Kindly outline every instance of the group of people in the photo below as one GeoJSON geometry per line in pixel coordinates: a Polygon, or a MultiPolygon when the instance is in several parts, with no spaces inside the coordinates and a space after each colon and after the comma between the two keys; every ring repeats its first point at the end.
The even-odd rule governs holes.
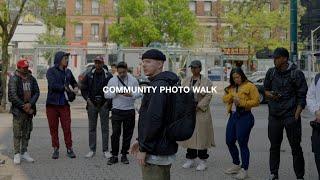
{"type": "MultiPolygon", "coordinates": [[[[174,72],[162,71],[166,57],[160,50],[152,49],[145,52],[142,56],[142,65],[144,73],[150,80],[149,86],[157,87],[156,93],[119,93],[103,92],[103,87],[108,86],[129,87],[138,87],[139,83],[128,71],[126,62],[120,62],[113,68],[111,74],[105,66],[103,57],[99,56],[94,59],[95,66],[86,74],[80,87],[81,93],[87,104],[88,124],[89,128],[89,152],[84,156],[91,159],[96,153],[97,120],[99,115],[101,124],[102,142],[102,150],[104,157],[108,159],[107,165],[116,164],[118,160],[121,132],[122,136],[121,163],[130,164],[127,156],[130,152],[135,157],[142,168],[142,176],[144,180],[165,179],[170,179],[170,169],[178,149],[178,144],[186,149],[186,162],[181,166],[187,169],[196,166],[196,170],[201,171],[207,169],[206,161],[209,157],[208,149],[215,146],[214,135],[210,105],[212,93],[194,93],[196,124],[191,138],[185,141],[176,142],[165,135],[171,117],[169,105],[172,97],[159,91],[159,86],[171,86],[180,82],[179,78],[174,72]],[[130,147],[134,131],[136,115],[134,105],[137,98],[142,98],[138,122],[138,137],[130,147]],[[112,115],[111,120],[112,129],[111,142],[111,151],[109,151],[109,111],[112,115]]],[[[304,75],[295,65],[289,61],[289,52],[284,48],[277,48],[274,52],[274,61],[275,67],[268,70],[264,84],[265,94],[268,99],[269,116],[268,121],[268,137],[271,143],[269,164],[271,175],[267,179],[274,180],[279,179],[280,148],[283,137],[283,130],[285,128],[292,151],[294,168],[297,179],[304,179],[304,159],[301,144],[301,112],[306,107],[316,115],[316,120],[310,123],[313,127],[312,144],[312,149],[315,154],[316,164],[320,173],[320,84],[317,80],[318,75],[310,86],[309,91],[304,75]]],[[[250,152],[248,145],[250,134],[255,122],[251,109],[259,105],[259,93],[255,85],[248,80],[242,69],[238,67],[233,69],[230,74],[230,84],[224,91],[223,101],[229,114],[229,118],[226,129],[226,141],[232,160],[232,165],[225,170],[226,174],[233,175],[237,179],[247,179],[250,157],[250,152]],[[239,152],[236,142],[238,142],[241,158],[239,158],[239,152]]],[[[68,157],[72,158],[76,157],[72,147],[70,102],[74,100],[79,87],[72,73],[68,68],[69,53],[57,52],[55,56],[54,65],[47,71],[48,91],[46,106],[46,111],[51,137],[53,151],[52,159],[59,159],[59,142],[58,129],[60,121],[63,132],[68,157]]],[[[32,129],[32,119],[36,114],[36,103],[40,94],[37,82],[28,69],[29,65],[27,60],[21,59],[17,64],[17,69],[14,75],[9,80],[8,92],[9,100],[12,104],[14,144],[14,164],[20,164],[21,159],[30,162],[34,162],[33,158],[29,155],[27,149],[32,129]]],[[[202,69],[201,61],[193,60],[190,65],[192,75],[181,81],[181,86],[198,87],[211,87],[213,83],[200,73],[202,69]]]]}

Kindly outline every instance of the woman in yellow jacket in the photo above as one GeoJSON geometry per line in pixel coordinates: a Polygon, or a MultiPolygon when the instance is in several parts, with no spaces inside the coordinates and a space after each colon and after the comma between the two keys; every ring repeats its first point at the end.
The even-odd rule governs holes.
{"type": "Polygon", "coordinates": [[[233,161],[233,166],[225,171],[226,174],[236,174],[234,178],[239,179],[245,179],[249,177],[247,171],[249,166],[249,162],[250,152],[248,148],[248,143],[251,130],[254,125],[254,118],[251,112],[251,108],[259,105],[259,93],[255,85],[248,81],[247,78],[241,68],[236,68],[231,71],[230,76],[230,84],[225,90],[225,94],[223,98],[223,102],[226,103],[228,113],[230,113],[230,117],[227,124],[226,135],[226,142],[233,161]],[[240,148],[242,165],[240,166],[239,152],[236,145],[237,140],[240,148]]]}

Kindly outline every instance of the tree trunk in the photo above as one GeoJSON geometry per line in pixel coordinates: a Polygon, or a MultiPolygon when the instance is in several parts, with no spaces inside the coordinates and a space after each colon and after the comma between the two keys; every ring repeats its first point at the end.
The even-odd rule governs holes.
{"type": "Polygon", "coordinates": [[[1,108],[4,110],[6,110],[7,98],[7,75],[9,63],[8,45],[9,43],[8,39],[5,35],[2,40],[3,43],[1,49],[2,47],[2,68],[1,81],[2,85],[3,95],[1,102],[1,108]]]}

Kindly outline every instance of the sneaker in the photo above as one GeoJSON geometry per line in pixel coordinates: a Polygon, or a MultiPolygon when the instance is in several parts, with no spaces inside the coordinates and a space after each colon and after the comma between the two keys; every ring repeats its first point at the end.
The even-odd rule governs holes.
{"type": "Polygon", "coordinates": [[[121,162],[124,164],[129,164],[129,161],[126,155],[122,155],[121,158],[121,162]]]}
{"type": "Polygon", "coordinates": [[[186,169],[188,169],[194,167],[195,161],[192,159],[188,159],[183,165],[182,167],[186,169]]]}
{"type": "Polygon", "coordinates": [[[117,156],[113,156],[111,157],[110,157],[107,163],[108,165],[112,165],[116,163],[118,163],[118,157],[117,156]]]}
{"type": "Polygon", "coordinates": [[[53,154],[52,155],[52,159],[58,159],[59,157],[59,149],[58,148],[54,148],[53,154]]]}
{"type": "Polygon", "coordinates": [[[20,164],[21,162],[21,160],[20,153],[16,154],[14,156],[14,164],[20,164]]]}
{"type": "Polygon", "coordinates": [[[86,154],[85,158],[92,158],[95,154],[95,152],[91,151],[89,151],[87,155],[86,154]]]}
{"type": "Polygon", "coordinates": [[[243,180],[247,178],[248,178],[248,174],[247,171],[242,168],[238,173],[238,174],[234,176],[234,178],[239,180],[243,180]]]}
{"type": "Polygon", "coordinates": [[[26,160],[28,162],[32,162],[32,164],[35,160],[26,152],[21,156],[21,159],[26,160]]]}
{"type": "Polygon", "coordinates": [[[72,149],[67,149],[67,156],[70,158],[76,158],[76,156],[72,149]]]}
{"type": "Polygon", "coordinates": [[[272,174],[271,174],[267,180],[279,180],[278,175],[272,174]]]}
{"type": "Polygon", "coordinates": [[[104,153],[103,151],[104,157],[108,159],[112,157],[112,155],[109,151],[105,151],[104,153]]]}
{"type": "Polygon", "coordinates": [[[196,169],[198,171],[202,171],[206,170],[207,167],[204,160],[200,160],[200,161],[196,169]]]}
{"type": "Polygon", "coordinates": [[[236,174],[241,170],[241,166],[237,165],[234,165],[228,169],[226,169],[224,173],[226,174],[230,174],[228,175],[232,174],[236,174]]]}
{"type": "Polygon", "coordinates": [[[5,164],[5,160],[0,160],[0,165],[1,165],[5,164]]]}

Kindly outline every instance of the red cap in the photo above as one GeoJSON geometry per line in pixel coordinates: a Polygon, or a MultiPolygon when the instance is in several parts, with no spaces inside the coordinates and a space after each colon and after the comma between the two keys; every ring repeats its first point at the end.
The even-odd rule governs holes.
{"type": "Polygon", "coordinates": [[[25,59],[20,59],[17,63],[17,68],[28,68],[29,66],[29,64],[27,60],[25,59]]]}

